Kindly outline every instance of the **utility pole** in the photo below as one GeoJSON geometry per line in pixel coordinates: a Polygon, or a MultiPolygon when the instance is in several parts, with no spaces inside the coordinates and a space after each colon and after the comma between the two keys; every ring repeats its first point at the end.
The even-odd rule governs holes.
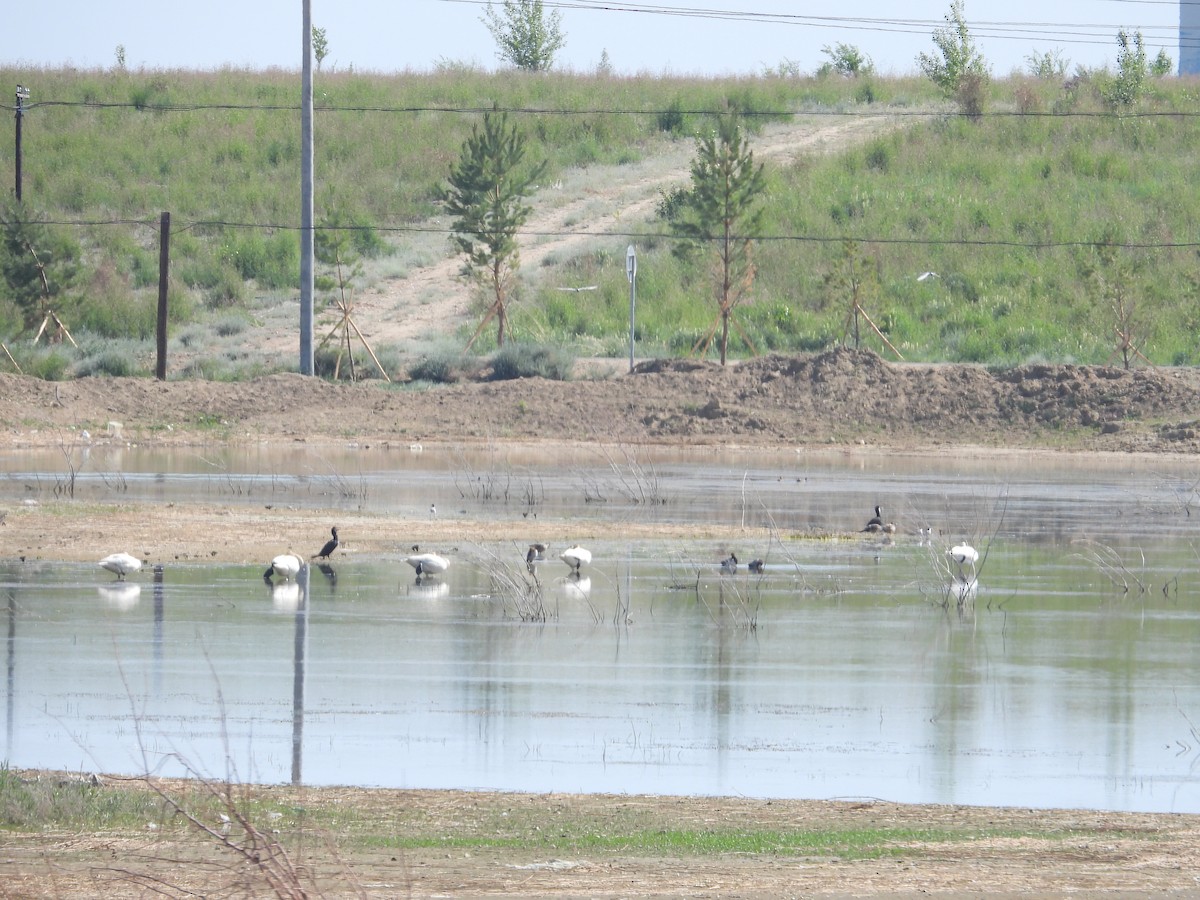
{"type": "Polygon", "coordinates": [[[314,223],[313,124],[312,35],[311,0],[303,0],[303,38],[301,127],[301,222],[300,235],[301,243],[300,288],[300,351],[299,372],[304,375],[312,375],[314,371],[313,332],[314,257],[314,223]]]}
{"type": "Polygon", "coordinates": [[[159,278],[156,337],[156,376],[158,380],[165,380],[167,372],[168,330],[168,309],[169,265],[170,213],[164,210],[160,217],[160,245],[159,278]]]}
{"type": "Polygon", "coordinates": [[[15,196],[18,203],[22,202],[22,123],[24,107],[22,103],[30,97],[30,91],[22,85],[18,84],[16,88],[15,117],[15,196]]]}

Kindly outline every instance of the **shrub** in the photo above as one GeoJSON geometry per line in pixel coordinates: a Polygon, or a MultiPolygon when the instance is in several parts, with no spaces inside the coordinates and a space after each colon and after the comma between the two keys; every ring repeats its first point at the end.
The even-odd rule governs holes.
{"type": "Polygon", "coordinates": [[[467,379],[478,372],[479,364],[475,358],[466,356],[460,351],[447,349],[440,349],[422,357],[409,367],[409,377],[414,380],[436,383],[453,383],[467,379]]]}
{"type": "Polygon", "coordinates": [[[575,358],[571,352],[562,348],[546,345],[510,343],[496,352],[491,359],[492,371],[491,380],[508,380],[520,378],[537,377],[562,381],[569,380],[574,366],[575,358]]]}
{"type": "Polygon", "coordinates": [[[686,132],[686,121],[679,98],[674,98],[666,108],[658,113],[656,121],[659,130],[675,136],[683,136],[686,132]]]}
{"type": "Polygon", "coordinates": [[[213,322],[212,329],[215,334],[221,337],[231,337],[242,333],[245,329],[247,324],[245,318],[237,314],[226,314],[217,319],[213,322]]]}
{"type": "Polygon", "coordinates": [[[74,368],[74,374],[78,377],[88,377],[100,375],[106,375],[116,377],[128,377],[141,373],[133,356],[128,352],[116,349],[104,349],[79,361],[74,368]]]}
{"type": "Polygon", "coordinates": [[[23,373],[47,381],[61,381],[66,378],[71,361],[71,354],[60,345],[49,347],[33,347],[23,342],[18,346],[9,347],[23,373]]]}

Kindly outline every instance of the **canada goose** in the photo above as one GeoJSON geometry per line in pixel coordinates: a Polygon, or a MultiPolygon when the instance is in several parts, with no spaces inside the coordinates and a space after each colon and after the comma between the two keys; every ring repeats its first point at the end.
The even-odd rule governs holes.
{"type": "Polygon", "coordinates": [[[440,575],[448,569],[449,560],[435,553],[425,553],[407,557],[405,561],[415,569],[418,581],[424,576],[431,575],[440,575]]]}
{"type": "Polygon", "coordinates": [[[972,580],[976,579],[976,564],[979,558],[979,554],[977,550],[968,544],[964,543],[953,547],[947,552],[958,568],[958,572],[961,580],[967,581],[963,569],[964,565],[969,564],[972,570],[972,580]]]}
{"type": "Polygon", "coordinates": [[[279,575],[286,581],[291,581],[299,572],[304,562],[293,554],[283,554],[274,557],[269,567],[264,573],[264,579],[270,581],[273,575],[279,575]]]}
{"type": "Polygon", "coordinates": [[[123,581],[126,575],[138,572],[142,566],[141,560],[127,553],[121,552],[108,555],[97,564],[106,570],[116,574],[118,579],[123,581]]]}
{"type": "Polygon", "coordinates": [[[736,555],[731,553],[729,557],[721,561],[720,566],[722,572],[726,574],[735,574],[737,570],[738,562],[736,555]]]}
{"type": "Polygon", "coordinates": [[[874,506],[875,514],[873,518],[869,519],[862,531],[867,532],[875,532],[881,530],[884,524],[881,506],[874,506]]]}
{"type": "Polygon", "coordinates": [[[571,570],[572,574],[578,575],[582,566],[591,564],[592,556],[591,552],[577,545],[575,545],[561,552],[560,558],[571,570]]]}
{"type": "Polygon", "coordinates": [[[313,559],[328,559],[339,545],[338,531],[336,526],[331,528],[331,539],[327,541],[319,552],[311,557],[313,559]]]}
{"type": "Polygon", "coordinates": [[[531,575],[535,573],[535,564],[545,560],[546,545],[539,543],[534,543],[529,546],[525,559],[527,569],[531,575]]]}

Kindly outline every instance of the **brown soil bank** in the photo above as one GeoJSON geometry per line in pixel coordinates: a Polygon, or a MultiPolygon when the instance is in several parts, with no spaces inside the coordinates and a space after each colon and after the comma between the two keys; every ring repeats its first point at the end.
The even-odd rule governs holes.
{"type": "Polygon", "coordinates": [[[0,897],[92,898],[171,897],[572,898],[728,898],[941,896],[1067,898],[1197,896],[1200,848],[1197,816],[898,805],[871,800],[808,801],[596,795],[485,793],[342,788],[234,787],[154,780],[163,802],[142,781],[94,780],[57,773],[13,773],[45,783],[69,806],[73,799],[92,809],[137,806],[136,793],[150,797],[139,822],[90,835],[56,825],[6,831],[0,856],[0,897]],[[172,803],[196,816],[190,824],[175,812],[172,803]]]}
{"type": "Polygon", "coordinates": [[[888,363],[872,352],[841,349],[810,357],[767,356],[724,368],[708,361],[659,360],[642,363],[632,373],[562,382],[538,379],[456,384],[419,390],[373,382],[337,384],[296,375],[275,375],[243,383],[94,378],[58,383],[0,374],[0,421],[11,443],[60,443],[86,428],[94,440],[110,433],[109,422],[119,422],[121,439],[145,441],[276,439],[298,440],[497,441],[618,441],[655,444],[729,444],[757,447],[864,443],[892,447],[968,445],[1002,448],[1048,447],[1096,451],[1194,453],[1200,451],[1200,377],[1194,369],[1121,368],[1038,364],[995,372],[978,366],[888,363]]]}

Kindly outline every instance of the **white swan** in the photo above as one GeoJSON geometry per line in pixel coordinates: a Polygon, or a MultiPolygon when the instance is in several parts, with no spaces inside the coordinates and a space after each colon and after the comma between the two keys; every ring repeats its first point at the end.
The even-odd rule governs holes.
{"type": "Polygon", "coordinates": [[[99,561],[99,566],[117,575],[118,580],[124,580],[126,575],[136,573],[142,566],[141,560],[127,553],[113,553],[99,561]]]}
{"type": "Polygon", "coordinates": [[[435,553],[423,553],[407,557],[405,561],[415,569],[418,580],[423,576],[430,575],[439,575],[445,572],[449,566],[449,560],[435,553]]]}
{"type": "Polygon", "coordinates": [[[560,558],[571,570],[573,574],[578,574],[583,566],[591,564],[592,556],[591,552],[577,545],[575,545],[561,552],[560,558]]]}
{"type": "Polygon", "coordinates": [[[264,579],[270,580],[273,575],[279,575],[286,581],[292,580],[299,572],[304,562],[298,557],[292,554],[283,554],[273,558],[271,564],[264,573],[264,579]]]}
{"type": "Polygon", "coordinates": [[[968,544],[964,543],[951,548],[947,553],[956,564],[962,581],[968,581],[963,571],[963,566],[969,564],[972,572],[972,581],[976,576],[976,564],[979,558],[979,554],[977,550],[968,544]]]}

